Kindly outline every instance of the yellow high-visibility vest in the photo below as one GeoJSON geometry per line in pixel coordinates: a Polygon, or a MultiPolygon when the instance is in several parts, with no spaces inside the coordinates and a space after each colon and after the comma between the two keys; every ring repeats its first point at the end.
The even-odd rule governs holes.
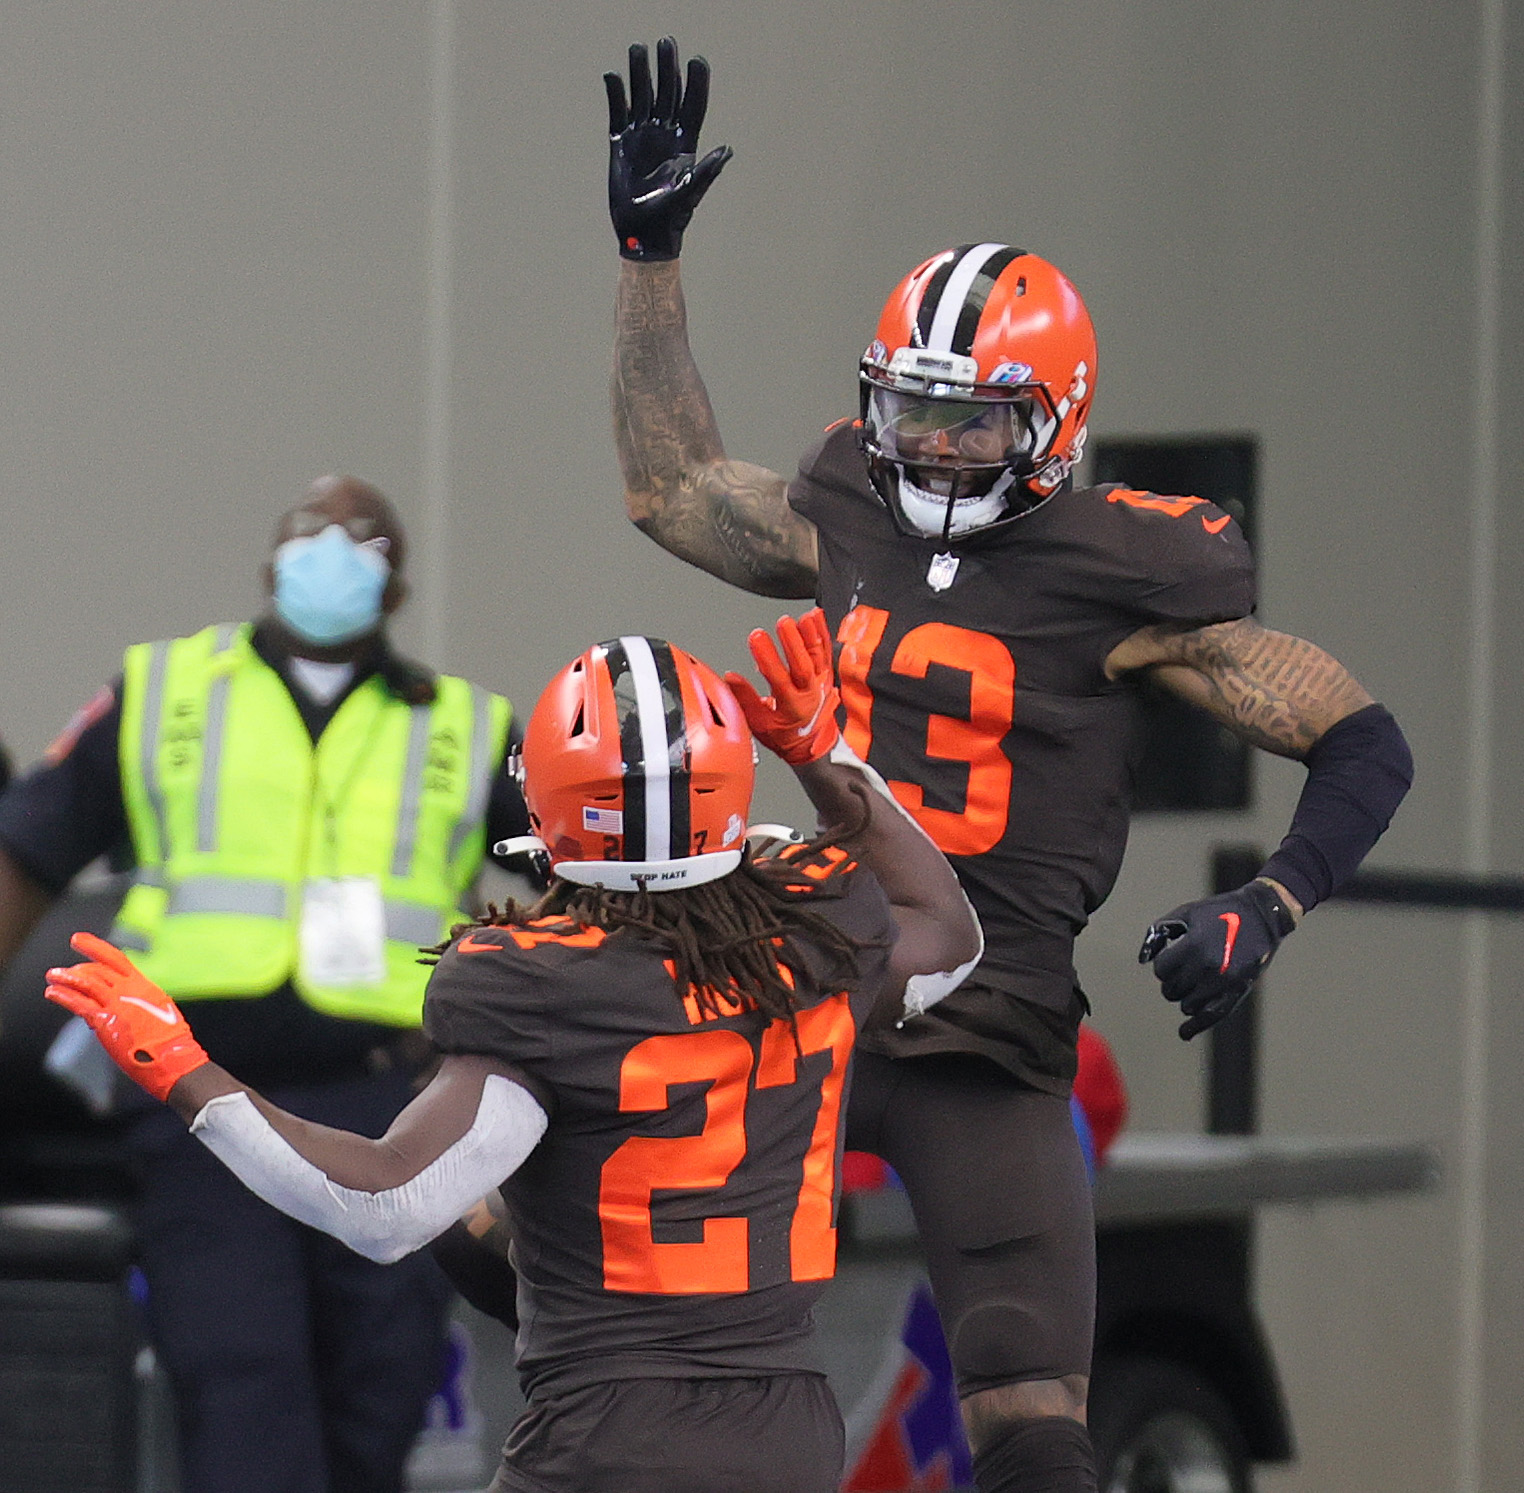
{"type": "Polygon", "coordinates": [[[306,1002],[326,1015],[417,1027],[429,969],[417,963],[419,948],[443,940],[483,860],[486,810],[491,780],[502,759],[510,720],[508,701],[456,677],[438,676],[434,703],[410,707],[373,675],[346,697],[315,745],[283,680],[254,651],[248,626],[212,626],[190,637],[134,646],[126,650],[119,752],[122,789],[138,870],[112,935],[140,968],[177,1000],[263,996],[289,980],[306,1002]],[[298,958],[300,922],[308,882],[345,877],[373,878],[379,887],[385,929],[384,976],[374,983],[319,986],[303,975],[298,958]]]}

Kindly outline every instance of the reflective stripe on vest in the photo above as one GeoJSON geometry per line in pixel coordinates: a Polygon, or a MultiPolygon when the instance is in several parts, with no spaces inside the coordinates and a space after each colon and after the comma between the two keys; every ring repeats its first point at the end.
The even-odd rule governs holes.
{"type": "Polygon", "coordinates": [[[472,686],[473,716],[470,755],[468,762],[468,794],[466,808],[452,833],[449,849],[449,859],[453,862],[460,852],[473,826],[483,823],[490,788],[491,718],[490,699],[486,694],[472,686]]]}
{"type": "Polygon", "coordinates": [[[422,780],[426,762],[429,740],[429,710],[414,706],[408,741],[402,801],[399,807],[391,874],[399,879],[411,872],[417,829],[417,820],[422,794],[422,780]]]}
{"type": "MultiPolygon", "coordinates": [[[[210,852],[215,849],[217,801],[228,697],[231,690],[230,675],[220,672],[213,680],[208,698],[202,748],[203,761],[197,821],[198,825],[197,842],[199,850],[210,852]]],[[[212,651],[214,658],[225,653],[233,642],[235,631],[232,627],[220,627],[217,632],[212,651]]]]}
{"type": "MultiPolygon", "coordinates": [[[[168,897],[167,914],[172,916],[185,913],[230,914],[283,919],[297,911],[288,906],[288,887],[281,882],[205,876],[188,878],[175,884],[168,897]]],[[[433,907],[386,898],[382,903],[387,937],[416,946],[437,942],[441,911],[433,907]]]]}
{"type": "MultiPolygon", "coordinates": [[[[242,915],[282,919],[292,914],[288,906],[288,889],[283,883],[212,877],[197,877],[178,882],[168,897],[166,917],[188,913],[242,915]]],[[[391,899],[383,900],[384,924],[387,938],[418,948],[434,944],[441,938],[440,913],[433,907],[391,899]]],[[[121,948],[146,952],[150,946],[147,938],[133,929],[117,925],[111,939],[121,948]]]]}
{"type": "MultiPolygon", "coordinates": [[[[153,860],[163,859],[168,840],[164,800],[158,772],[158,744],[162,725],[163,695],[171,642],[154,643],[151,649],[143,712],[142,745],[140,764],[141,781],[155,821],[157,837],[153,860]]],[[[139,847],[139,860],[143,859],[143,850],[139,847]]]]}

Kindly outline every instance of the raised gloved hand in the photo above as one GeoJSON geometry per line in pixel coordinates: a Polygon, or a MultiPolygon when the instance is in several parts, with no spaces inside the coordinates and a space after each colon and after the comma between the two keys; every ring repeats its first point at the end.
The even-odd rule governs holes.
{"type": "Polygon", "coordinates": [[[139,972],[124,953],[94,934],[83,932],[73,934],[70,944],[90,962],[48,970],[46,997],[84,1019],[112,1058],[125,1073],[156,1098],[164,1100],[179,1078],[210,1061],[174,1003],[159,987],[139,972]]]}
{"type": "Polygon", "coordinates": [[[604,74],[609,106],[609,205],[621,256],[638,261],[672,260],[679,256],[683,233],[696,206],[733,153],[729,147],[717,147],[700,160],[696,158],[698,137],[708,106],[709,66],[703,57],[689,59],[685,90],[679,78],[677,46],[670,36],[657,43],[657,81],[654,101],[646,46],[636,43],[629,48],[630,91],[627,103],[623,78],[617,73],[604,74]]]}
{"type": "Polygon", "coordinates": [[[1186,1041],[1228,1016],[1242,1002],[1284,938],[1296,928],[1295,916],[1275,886],[1256,879],[1235,890],[1178,907],[1150,926],[1139,951],[1139,963],[1152,963],[1166,999],[1177,1002],[1187,1019],[1178,1030],[1186,1041]]]}
{"type": "Polygon", "coordinates": [[[724,675],[757,739],[789,765],[804,765],[826,756],[840,737],[836,714],[839,699],[834,680],[832,641],[823,611],[816,607],[797,620],[785,615],[776,625],[782,656],[766,629],[754,629],[748,640],[753,659],[773,694],[763,699],[747,679],[733,672],[724,675]]]}

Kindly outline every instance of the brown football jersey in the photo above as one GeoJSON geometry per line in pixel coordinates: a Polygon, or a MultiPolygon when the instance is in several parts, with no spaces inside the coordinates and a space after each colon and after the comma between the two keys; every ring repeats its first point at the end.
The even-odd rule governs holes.
{"type": "Polygon", "coordinates": [[[517,928],[476,928],[455,941],[436,969],[426,995],[425,1030],[442,1052],[492,1055],[513,1064],[551,1118],[536,1150],[504,1185],[519,1283],[518,1362],[527,1389],[636,1377],[742,1376],[820,1368],[809,1347],[810,1308],[834,1270],[842,1108],[853,1039],[884,981],[893,928],[888,902],[871,872],[852,872],[845,895],[809,903],[860,944],[857,979],[849,995],[832,976],[834,955],[792,940],[781,967],[797,966],[798,1031],[722,995],[718,1017],[678,997],[664,946],[627,928],[608,935],[554,916],[517,928]]]}
{"type": "Polygon", "coordinates": [[[1078,1012],[1072,941],[1113,886],[1126,842],[1138,696],[1129,681],[1107,679],[1104,662],[1116,645],[1145,625],[1165,621],[1205,624],[1247,616],[1255,601],[1251,555],[1233,519],[1196,497],[1164,497],[1115,485],[1063,492],[1005,529],[953,545],[899,534],[871,486],[853,425],[843,421],[803,459],[788,500],[819,531],[819,599],[837,639],[845,734],[948,856],[982,921],[987,951],[969,986],[902,1030],[869,1034],[863,1046],[892,1056],[931,1051],[979,1051],[1031,1078],[1023,1057],[1032,1016],[1009,996],[1041,1009],[1046,1026],[1072,1031],[1078,1012]]]}

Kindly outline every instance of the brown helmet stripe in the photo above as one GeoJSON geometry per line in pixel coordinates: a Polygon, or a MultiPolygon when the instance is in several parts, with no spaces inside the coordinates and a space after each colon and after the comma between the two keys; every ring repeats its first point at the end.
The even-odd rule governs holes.
{"type": "Polygon", "coordinates": [[[963,245],[951,252],[934,272],[924,289],[918,310],[914,330],[914,345],[923,348],[927,347],[937,309],[955,266],[974,245],[963,245]]]}
{"type": "Polygon", "coordinates": [[[995,282],[1007,266],[1026,251],[1004,245],[985,243],[959,246],[933,273],[923,294],[916,318],[915,345],[932,350],[968,355],[972,349],[979,322],[995,282]]]}
{"type": "Polygon", "coordinates": [[[623,860],[662,861],[688,854],[691,831],[689,750],[680,682],[670,644],[658,639],[630,635],[603,644],[615,699],[621,747],[624,808],[623,860]]]}
{"type": "Polygon", "coordinates": [[[1008,246],[985,261],[967,291],[951,342],[950,351],[966,355],[971,354],[979,323],[994,285],[1002,272],[1025,251],[1008,246]]]}

